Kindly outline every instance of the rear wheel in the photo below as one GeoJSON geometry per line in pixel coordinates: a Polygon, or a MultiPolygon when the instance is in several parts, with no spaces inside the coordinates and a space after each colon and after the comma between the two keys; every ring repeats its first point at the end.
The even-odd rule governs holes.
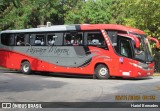
{"type": "Polygon", "coordinates": [[[100,64],[96,66],[95,71],[95,75],[93,76],[95,76],[99,79],[108,79],[110,77],[109,70],[104,64],[100,64]]]}
{"type": "Polygon", "coordinates": [[[26,74],[30,74],[31,73],[31,69],[30,64],[28,61],[24,61],[21,65],[21,69],[22,73],[26,74]]]}

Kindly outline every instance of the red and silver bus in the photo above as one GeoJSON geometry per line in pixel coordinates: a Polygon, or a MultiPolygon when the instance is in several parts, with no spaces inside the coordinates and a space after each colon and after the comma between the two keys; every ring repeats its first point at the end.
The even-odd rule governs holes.
{"type": "Polygon", "coordinates": [[[154,72],[154,65],[151,48],[147,38],[144,32],[138,29],[133,28],[120,25],[112,24],[81,24],[79,25],[58,25],[47,27],[36,28],[17,30],[8,30],[0,32],[0,66],[12,69],[21,70],[23,73],[28,74],[32,71],[42,71],[71,74],[78,74],[93,75],[94,78],[103,79],[107,79],[110,77],[126,77],[131,78],[151,76],[154,72]]]}

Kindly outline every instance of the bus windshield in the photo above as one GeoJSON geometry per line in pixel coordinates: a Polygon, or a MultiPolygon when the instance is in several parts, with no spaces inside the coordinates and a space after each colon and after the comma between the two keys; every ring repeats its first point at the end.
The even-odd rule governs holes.
{"type": "Polygon", "coordinates": [[[139,48],[135,48],[135,59],[137,59],[143,62],[151,62],[153,59],[151,47],[149,42],[146,36],[147,35],[142,35],[134,34],[136,37],[137,35],[137,37],[140,41],[140,47],[139,48]]]}

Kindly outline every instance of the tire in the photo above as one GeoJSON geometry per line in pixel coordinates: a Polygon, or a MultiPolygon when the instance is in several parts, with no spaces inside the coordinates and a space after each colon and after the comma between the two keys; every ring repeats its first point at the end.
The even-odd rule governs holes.
{"type": "Polygon", "coordinates": [[[99,79],[106,79],[110,78],[109,70],[105,65],[101,64],[99,64],[95,69],[95,76],[99,79]]]}
{"type": "Polygon", "coordinates": [[[24,61],[21,65],[21,69],[22,73],[26,74],[30,74],[31,73],[31,69],[30,64],[28,61],[24,61]]]}

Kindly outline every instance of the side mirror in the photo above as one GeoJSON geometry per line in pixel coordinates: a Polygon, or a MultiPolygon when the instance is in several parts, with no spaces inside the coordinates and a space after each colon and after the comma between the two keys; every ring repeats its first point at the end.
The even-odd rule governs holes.
{"type": "Polygon", "coordinates": [[[148,36],[147,38],[149,38],[147,39],[156,43],[156,48],[160,48],[160,42],[158,41],[159,40],[153,37],[148,36]]]}

